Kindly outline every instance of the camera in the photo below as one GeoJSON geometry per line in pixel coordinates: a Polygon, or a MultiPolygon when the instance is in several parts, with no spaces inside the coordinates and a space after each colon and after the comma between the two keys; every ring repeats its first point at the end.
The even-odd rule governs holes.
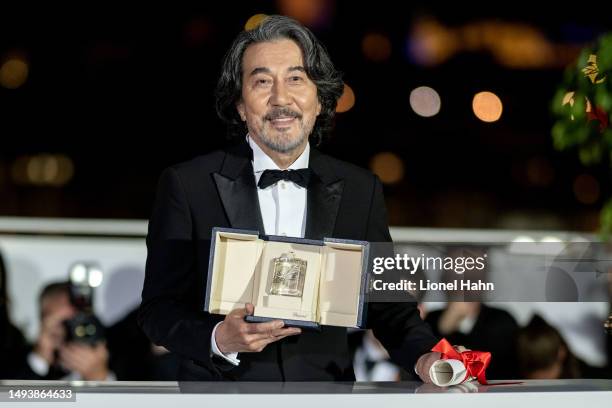
{"type": "Polygon", "coordinates": [[[76,342],[94,345],[104,340],[105,338],[104,328],[100,321],[95,315],[93,311],[93,304],[94,288],[101,284],[103,276],[102,271],[99,266],[94,263],[84,262],[77,262],[71,266],[69,273],[69,294],[70,300],[77,311],[76,315],[72,318],[63,322],[66,329],[66,342],[76,342]]]}

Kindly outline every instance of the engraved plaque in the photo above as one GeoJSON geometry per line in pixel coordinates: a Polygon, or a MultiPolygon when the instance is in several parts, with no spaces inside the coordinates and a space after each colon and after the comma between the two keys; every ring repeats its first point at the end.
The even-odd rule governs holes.
{"type": "Polygon", "coordinates": [[[269,294],[286,296],[301,297],[303,293],[307,262],[301,258],[296,258],[293,252],[284,253],[277,258],[273,258],[272,274],[271,285],[270,283],[269,294]]]}

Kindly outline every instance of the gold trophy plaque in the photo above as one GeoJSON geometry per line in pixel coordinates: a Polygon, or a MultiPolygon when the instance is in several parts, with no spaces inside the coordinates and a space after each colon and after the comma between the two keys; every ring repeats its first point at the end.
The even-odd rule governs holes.
{"type": "Polygon", "coordinates": [[[270,295],[275,295],[301,297],[303,293],[307,262],[301,258],[296,258],[294,252],[282,253],[279,257],[273,259],[272,276],[269,292],[270,295]]]}

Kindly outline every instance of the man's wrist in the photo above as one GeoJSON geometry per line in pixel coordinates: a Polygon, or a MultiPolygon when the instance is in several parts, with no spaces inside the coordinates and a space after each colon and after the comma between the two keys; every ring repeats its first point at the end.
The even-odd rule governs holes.
{"type": "Polygon", "coordinates": [[[42,359],[49,365],[53,364],[54,356],[54,351],[48,347],[42,347],[38,342],[35,347],[33,349],[33,353],[35,353],[38,357],[42,359]]]}
{"type": "Polygon", "coordinates": [[[211,355],[217,356],[222,358],[227,361],[236,366],[239,365],[240,361],[237,357],[239,353],[235,352],[224,353],[220,350],[217,344],[216,339],[216,334],[217,330],[223,322],[219,322],[213,329],[211,336],[211,355]]]}
{"type": "Polygon", "coordinates": [[[228,353],[223,349],[223,344],[219,343],[217,340],[217,334],[219,334],[223,329],[223,320],[215,325],[212,335],[212,342],[217,350],[224,355],[228,353]]]}

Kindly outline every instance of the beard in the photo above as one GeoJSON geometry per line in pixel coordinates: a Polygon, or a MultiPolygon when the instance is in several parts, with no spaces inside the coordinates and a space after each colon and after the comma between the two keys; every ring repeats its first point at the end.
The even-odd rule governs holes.
{"type": "Polygon", "coordinates": [[[268,148],[279,153],[290,153],[303,144],[304,140],[308,137],[310,132],[306,132],[301,121],[301,129],[296,137],[289,136],[288,132],[282,132],[275,136],[265,130],[260,133],[260,139],[268,148]]]}
{"type": "Polygon", "coordinates": [[[314,120],[305,122],[302,115],[287,108],[277,108],[272,110],[263,117],[263,125],[259,133],[260,139],[267,148],[279,153],[290,153],[303,144],[313,130],[314,124],[314,120]],[[299,128],[298,134],[294,136],[290,135],[291,128],[284,131],[280,131],[273,129],[266,129],[266,124],[279,117],[293,117],[297,119],[299,128]]]}

